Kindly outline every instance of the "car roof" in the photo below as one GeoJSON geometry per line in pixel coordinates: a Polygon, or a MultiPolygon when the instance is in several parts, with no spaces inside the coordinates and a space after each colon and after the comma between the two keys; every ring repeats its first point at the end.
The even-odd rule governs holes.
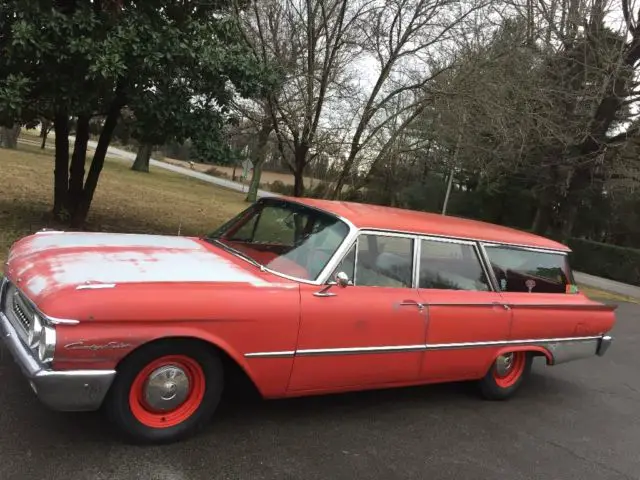
{"type": "Polygon", "coordinates": [[[325,211],[348,220],[356,227],[362,229],[374,229],[412,233],[424,235],[442,236],[460,239],[476,240],[491,243],[498,243],[569,252],[569,247],[558,242],[541,236],[511,228],[485,222],[458,217],[370,204],[295,197],[282,197],[283,199],[325,211]]]}

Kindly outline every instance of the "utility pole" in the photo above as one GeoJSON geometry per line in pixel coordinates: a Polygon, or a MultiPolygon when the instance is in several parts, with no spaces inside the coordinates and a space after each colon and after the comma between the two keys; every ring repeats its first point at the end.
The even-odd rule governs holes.
{"type": "Polygon", "coordinates": [[[462,133],[466,119],[466,112],[464,112],[462,122],[460,126],[453,157],[452,161],[452,165],[449,176],[445,198],[442,210],[442,216],[446,215],[446,212],[450,196],[453,181],[454,173],[457,162],[461,141],[462,137],[462,133]]]}

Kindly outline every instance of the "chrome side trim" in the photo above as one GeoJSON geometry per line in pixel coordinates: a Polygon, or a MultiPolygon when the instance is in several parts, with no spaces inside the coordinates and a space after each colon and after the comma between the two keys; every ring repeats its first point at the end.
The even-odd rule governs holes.
{"type": "Polygon", "coordinates": [[[426,345],[422,344],[417,345],[406,345],[386,346],[364,347],[329,348],[323,349],[306,349],[298,350],[294,353],[297,356],[336,355],[343,355],[365,353],[383,353],[406,352],[422,351],[426,349],[426,345]]]}
{"type": "Polygon", "coordinates": [[[292,357],[295,355],[295,351],[283,351],[263,352],[259,352],[247,353],[243,355],[247,358],[281,358],[292,357]]]}
{"type": "Polygon", "coordinates": [[[591,341],[600,339],[600,336],[589,336],[587,337],[573,337],[551,338],[530,339],[495,341],[469,342],[434,344],[427,344],[425,349],[429,350],[456,349],[465,348],[490,347],[496,346],[498,347],[505,346],[523,346],[530,345],[563,343],[581,341],[591,341]]]}
{"type": "MultiPolygon", "coordinates": [[[[554,308],[552,309],[569,310],[592,311],[613,311],[617,309],[619,305],[597,304],[587,304],[565,303],[526,303],[528,304],[520,303],[507,303],[513,308],[547,309],[554,308]]],[[[561,296],[566,294],[557,294],[561,296]]]]}
{"type": "Polygon", "coordinates": [[[115,283],[105,284],[99,283],[101,284],[82,284],[77,286],[75,290],[94,289],[102,289],[115,288],[116,284],[115,283]]]}
{"type": "MultiPolygon", "coordinates": [[[[360,347],[324,348],[312,349],[303,349],[292,351],[282,351],[245,353],[245,358],[306,356],[385,353],[461,349],[471,348],[533,345],[544,346],[552,352],[558,349],[558,345],[576,343],[589,343],[600,342],[612,337],[597,335],[599,336],[569,337],[488,341],[472,342],[442,343],[406,345],[360,347]]],[[[591,355],[595,355],[595,350],[591,355]]]]}
{"type": "MultiPolygon", "coordinates": [[[[446,303],[430,302],[426,304],[430,307],[434,306],[439,307],[501,307],[506,309],[510,309],[510,305],[503,302],[494,301],[492,302],[483,302],[473,303],[469,302],[451,303],[452,302],[446,303]]],[[[496,293],[494,292],[485,292],[488,293],[496,293]]]]}

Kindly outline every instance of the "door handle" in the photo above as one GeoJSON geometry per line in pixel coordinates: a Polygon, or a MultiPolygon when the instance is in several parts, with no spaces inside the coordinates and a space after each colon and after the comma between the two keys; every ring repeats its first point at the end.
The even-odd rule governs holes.
{"type": "Polygon", "coordinates": [[[416,301],[410,300],[405,300],[400,303],[400,306],[411,306],[416,307],[421,311],[425,308],[424,304],[421,303],[416,301]]]}
{"type": "Polygon", "coordinates": [[[496,307],[501,307],[505,310],[509,310],[512,308],[507,304],[506,304],[498,302],[493,302],[493,305],[496,307]]]}

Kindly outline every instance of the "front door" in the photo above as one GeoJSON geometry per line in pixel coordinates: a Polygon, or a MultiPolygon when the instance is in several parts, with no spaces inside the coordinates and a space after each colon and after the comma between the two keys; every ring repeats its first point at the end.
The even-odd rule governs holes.
{"type": "Polygon", "coordinates": [[[418,283],[420,296],[427,306],[429,319],[425,353],[420,377],[426,381],[454,381],[478,378],[485,374],[494,359],[500,346],[494,344],[508,340],[511,326],[511,309],[505,305],[501,295],[493,290],[480,260],[478,249],[474,242],[429,238],[421,239],[418,283]]]}
{"type": "Polygon", "coordinates": [[[418,380],[424,349],[426,330],[426,310],[421,307],[419,294],[413,286],[413,265],[414,237],[376,233],[360,235],[356,243],[335,271],[344,271],[354,283],[344,288],[334,286],[328,290],[328,297],[318,293],[322,287],[307,285],[301,287],[301,325],[289,390],[294,392],[346,389],[350,387],[408,383],[418,380]]]}

